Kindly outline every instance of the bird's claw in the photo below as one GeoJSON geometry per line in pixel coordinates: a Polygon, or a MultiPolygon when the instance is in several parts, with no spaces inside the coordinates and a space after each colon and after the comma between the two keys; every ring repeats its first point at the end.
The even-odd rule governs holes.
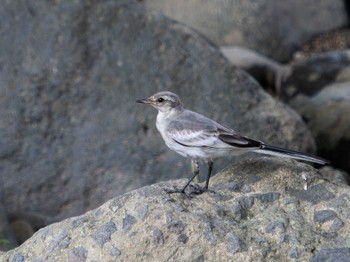
{"type": "Polygon", "coordinates": [[[179,193],[184,194],[188,196],[196,195],[200,195],[206,192],[213,192],[207,189],[209,188],[201,187],[198,185],[193,185],[191,184],[187,187],[192,189],[188,191],[191,191],[187,194],[185,191],[186,188],[179,189],[179,188],[174,187],[173,189],[165,188],[164,191],[168,194],[179,193]]]}

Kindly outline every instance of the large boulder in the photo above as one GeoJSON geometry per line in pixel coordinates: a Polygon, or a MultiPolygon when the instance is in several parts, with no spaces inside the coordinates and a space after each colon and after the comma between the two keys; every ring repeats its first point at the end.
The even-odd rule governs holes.
{"type": "Polygon", "coordinates": [[[350,194],[348,185],[331,183],[311,166],[291,160],[272,159],[268,157],[246,161],[231,167],[213,177],[210,186],[210,191],[201,195],[187,196],[183,194],[166,194],[164,188],[183,185],[186,181],[180,180],[144,187],[113,199],[98,208],[78,217],[73,217],[41,229],[31,238],[19,247],[0,256],[0,261],[228,261],[246,261],[246,257],[253,261],[348,261],[350,252],[349,223],[350,194]],[[307,179],[308,189],[304,190],[303,176],[307,179]]]}
{"type": "MultiPolygon", "coordinates": [[[[160,15],[147,12],[142,5],[130,0],[107,1],[14,1],[5,1],[0,8],[1,25],[0,58],[1,63],[0,86],[0,134],[1,138],[0,157],[0,167],[4,193],[3,204],[8,213],[21,213],[21,220],[26,212],[44,222],[79,214],[96,207],[111,198],[136,188],[159,181],[179,177],[187,177],[190,171],[189,162],[167,149],[154,125],[156,114],[154,110],[135,103],[137,99],[146,97],[160,90],[170,90],[178,93],[188,107],[215,119],[252,137],[277,145],[309,152],[315,152],[314,141],[301,119],[293,110],[271,98],[247,74],[230,66],[217,49],[193,31],[160,15]],[[49,218],[41,220],[42,215],[49,218]]],[[[223,168],[223,162],[216,162],[219,168],[223,168]]]]}
{"type": "Polygon", "coordinates": [[[347,25],[348,20],[345,5],[343,0],[313,0],[306,2],[302,0],[283,1],[275,0],[255,1],[257,0],[236,0],[232,1],[212,0],[202,1],[204,0],[142,0],[148,8],[159,11],[172,18],[182,22],[198,30],[218,45],[238,45],[249,48],[278,61],[287,61],[295,50],[301,47],[304,42],[321,33],[347,25]]]}

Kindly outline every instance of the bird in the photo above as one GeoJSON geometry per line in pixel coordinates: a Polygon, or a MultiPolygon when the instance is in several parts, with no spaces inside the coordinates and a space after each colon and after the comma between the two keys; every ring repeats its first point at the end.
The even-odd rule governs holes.
{"type": "Polygon", "coordinates": [[[145,99],[136,100],[137,103],[147,104],[152,106],[158,110],[158,114],[156,120],[156,127],[160,133],[166,145],[172,150],[184,157],[189,158],[194,162],[194,168],[193,175],[185,185],[180,189],[168,190],[169,193],[185,193],[185,191],[192,181],[200,173],[199,162],[203,160],[208,164],[208,171],[205,184],[197,193],[202,193],[208,190],[210,177],[213,169],[214,159],[231,155],[236,155],[248,152],[254,152],[281,157],[285,157],[324,165],[330,163],[326,160],[317,156],[266,144],[261,141],[252,139],[242,135],[234,130],[218,123],[211,119],[193,111],[186,109],[180,99],[176,94],[169,91],[161,91],[145,99]]]}

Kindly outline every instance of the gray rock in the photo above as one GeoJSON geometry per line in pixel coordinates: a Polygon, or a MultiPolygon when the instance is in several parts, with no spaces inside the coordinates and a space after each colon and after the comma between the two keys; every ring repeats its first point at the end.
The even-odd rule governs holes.
{"type": "Polygon", "coordinates": [[[216,239],[215,235],[213,231],[213,225],[211,223],[207,223],[204,230],[204,238],[208,241],[213,245],[216,245],[216,239]]]}
{"type": "Polygon", "coordinates": [[[310,260],[310,262],[331,262],[335,261],[340,262],[347,262],[349,261],[350,253],[350,248],[326,248],[318,251],[310,260]]]}
{"type": "Polygon", "coordinates": [[[328,191],[324,184],[318,184],[316,185],[308,188],[308,190],[298,189],[299,190],[294,189],[290,189],[290,194],[299,200],[302,200],[307,201],[313,204],[317,204],[323,201],[332,200],[335,196],[332,192],[328,191]]]}
{"type": "Polygon", "coordinates": [[[252,195],[255,196],[253,197],[264,203],[265,202],[272,202],[278,200],[280,196],[280,193],[276,192],[268,192],[270,193],[256,194],[252,195]]]}
{"type": "Polygon", "coordinates": [[[241,252],[243,249],[244,244],[240,238],[236,236],[232,235],[233,236],[229,236],[227,240],[227,252],[233,254],[239,252],[241,252]]]}
{"type": "Polygon", "coordinates": [[[288,59],[298,46],[299,47],[307,40],[314,36],[324,32],[347,25],[347,16],[344,4],[344,1],[338,0],[310,1],[306,4],[303,0],[286,1],[282,2],[277,0],[271,1],[256,1],[252,0],[241,1],[237,0],[231,1],[224,1],[216,0],[206,1],[194,0],[190,1],[182,0],[175,1],[169,0],[142,0],[148,8],[159,11],[172,18],[182,22],[198,30],[219,45],[237,45],[247,47],[280,61],[288,59]]]}
{"type": "Polygon", "coordinates": [[[25,257],[22,255],[18,253],[16,254],[12,257],[12,258],[11,262],[23,262],[25,261],[25,257]]]}
{"type": "Polygon", "coordinates": [[[80,246],[81,247],[76,247],[72,249],[68,252],[68,261],[71,262],[85,262],[87,257],[88,251],[84,248],[80,246]]]}
{"type": "MultiPolygon", "coordinates": [[[[117,231],[117,228],[115,223],[111,221],[110,221],[101,226],[95,231],[92,233],[92,237],[99,246],[100,247],[102,248],[105,243],[111,240],[111,235],[117,231]]],[[[124,222],[124,219],[123,220],[124,222]]]]}
{"type": "Polygon", "coordinates": [[[123,220],[123,225],[122,227],[124,231],[129,231],[136,222],[136,218],[135,217],[128,214],[127,214],[123,220]]]}
{"type": "MultiPolygon", "coordinates": [[[[192,30],[160,15],[148,12],[140,5],[130,0],[78,1],[44,1],[26,2],[15,0],[5,2],[0,6],[1,33],[5,36],[0,43],[1,74],[0,105],[0,135],[3,139],[0,148],[0,166],[4,190],[3,204],[7,211],[34,211],[56,219],[81,214],[120,194],[145,185],[174,178],[188,177],[189,162],[166,148],[154,125],[156,112],[135,103],[137,99],[146,97],[160,90],[171,90],[178,93],[188,107],[208,116],[249,136],[277,145],[307,152],[315,152],[315,145],[310,133],[298,115],[291,109],[271,98],[245,73],[232,67],[216,48],[192,30]]],[[[151,195],[157,197],[164,192],[146,187],[141,190],[144,197],[151,195]]],[[[115,214],[119,214],[124,203],[113,205],[115,214]]],[[[233,159],[215,162],[219,169],[233,159]]]]}
{"type": "Polygon", "coordinates": [[[120,249],[119,249],[115,247],[114,246],[111,250],[111,255],[115,257],[119,257],[121,254],[121,253],[120,249]]]}
{"type": "Polygon", "coordinates": [[[187,243],[189,239],[187,235],[183,234],[180,234],[178,237],[178,241],[184,244],[186,244],[187,243]]]}
{"type": "MultiPolygon", "coordinates": [[[[348,172],[350,172],[350,162],[348,161],[350,154],[348,149],[350,144],[350,127],[348,123],[350,122],[350,117],[349,113],[350,109],[350,81],[346,82],[340,82],[325,86],[320,90],[321,85],[316,89],[309,94],[296,96],[293,100],[289,102],[302,115],[316,139],[320,154],[331,161],[335,166],[348,172]]],[[[310,92],[313,88],[313,87],[305,83],[304,87],[310,87],[310,92]]],[[[350,58],[346,62],[348,68],[350,65],[350,58]]],[[[323,67],[331,68],[333,67],[328,65],[323,67]]],[[[322,77],[327,78],[327,72],[322,77]]],[[[321,69],[318,74],[323,75],[321,69]]],[[[316,87],[317,83],[312,84],[316,87]]],[[[333,75],[335,79],[336,74],[333,75]]]]}
{"type": "Polygon", "coordinates": [[[289,73],[283,84],[281,96],[284,100],[288,101],[298,99],[295,103],[302,100],[305,97],[311,97],[327,86],[337,81],[349,81],[350,50],[346,50],[344,51],[335,51],[316,54],[310,57],[307,57],[299,61],[295,61],[292,65],[289,73]]]}
{"type": "Polygon", "coordinates": [[[333,231],[337,231],[341,229],[344,225],[344,223],[341,219],[337,218],[333,221],[333,222],[330,228],[333,231]]]}
{"type": "MultiPolygon", "coordinates": [[[[39,231],[19,247],[0,255],[0,261],[10,261],[20,255],[27,261],[45,258],[45,261],[64,261],[68,254],[78,261],[112,261],[116,259],[123,261],[241,261],[248,257],[253,261],[287,261],[294,258],[300,261],[344,261],[349,255],[350,240],[348,236],[350,225],[349,219],[344,219],[342,227],[335,233],[322,226],[332,225],[332,220],[319,225],[315,225],[313,218],[315,211],[332,210],[336,216],[333,220],[345,217],[349,214],[350,194],[347,186],[330,183],[324,180],[318,171],[305,164],[294,161],[274,158],[259,158],[234,165],[212,177],[213,188],[221,188],[199,195],[189,197],[178,194],[167,195],[162,189],[173,185],[177,186],[183,183],[183,179],[148,186],[148,191],[164,192],[156,196],[144,196],[144,189],[135,190],[111,200],[100,207],[77,218],[70,218],[51,225],[39,231]],[[315,187],[320,184],[329,192],[333,194],[333,198],[314,203],[302,198],[295,201],[290,189],[303,191],[303,181],[300,176],[300,172],[308,172],[310,188],[315,187]],[[247,199],[254,194],[265,194],[263,193],[276,192],[281,193],[278,200],[267,202],[256,201],[246,209],[247,215],[242,220],[235,220],[236,215],[232,210],[232,205],[247,202],[239,199],[247,199]],[[252,193],[233,192],[218,185],[227,183],[244,181],[250,176],[258,176],[262,179],[251,185],[252,193]],[[137,218],[137,206],[148,206],[148,215],[143,219],[136,219],[131,231],[115,230],[116,225],[121,226],[127,214],[137,218]],[[60,243],[65,239],[70,239],[70,246],[64,249],[51,247],[51,242],[60,243]],[[110,207],[117,203],[124,203],[116,213],[110,207]],[[185,207],[184,211],[178,212],[179,203],[185,207]],[[215,195],[223,195],[227,197],[217,198],[215,195]],[[100,241],[96,242],[96,232],[99,237],[100,241]],[[72,223],[79,220],[84,223],[72,223]],[[46,237],[42,237],[44,229],[46,237]]],[[[325,221],[320,214],[316,220],[325,221]]],[[[316,194],[315,190],[310,192],[316,194]]]]}
{"type": "Polygon", "coordinates": [[[53,252],[56,249],[63,249],[67,247],[64,243],[65,243],[66,240],[70,238],[68,233],[67,230],[64,229],[57,234],[54,237],[49,243],[48,246],[48,250],[49,252],[53,252]]]}
{"type": "Polygon", "coordinates": [[[284,65],[280,64],[249,49],[244,48],[237,46],[225,46],[220,48],[220,49],[223,54],[233,65],[246,71],[255,78],[264,89],[269,93],[273,95],[278,95],[280,92],[282,84],[285,80],[290,75],[291,71],[290,65],[284,65]]]}
{"type": "MultiPolygon", "coordinates": [[[[0,251],[6,251],[15,248],[18,244],[15,233],[11,227],[7,217],[7,215],[0,201],[0,247],[0,251]]],[[[0,192],[1,194],[1,189],[0,192]]]]}
{"type": "Polygon", "coordinates": [[[322,211],[318,211],[314,212],[314,214],[313,219],[315,223],[321,223],[321,224],[334,219],[338,217],[337,216],[335,212],[331,210],[320,210],[322,211]]]}

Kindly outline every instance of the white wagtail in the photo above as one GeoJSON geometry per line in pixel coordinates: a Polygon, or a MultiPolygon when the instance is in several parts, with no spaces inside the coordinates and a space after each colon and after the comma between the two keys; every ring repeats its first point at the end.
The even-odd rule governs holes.
{"type": "Polygon", "coordinates": [[[321,164],[325,164],[329,161],[316,156],[278,147],[267,145],[262,142],[243,136],[232,129],[226,127],[208,118],[190,110],[184,109],[182,102],[177,95],[171,92],[166,91],[157,93],[146,99],[137,100],[138,103],[150,104],[158,110],[156,125],[164,140],[167,146],[182,156],[190,158],[194,161],[194,174],[185,186],[180,190],[170,191],[184,193],[186,188],[199,173],[199,167],[198,160],[205,160],[208,165],[208,172],[205,185],[201,192],[207,191],[208,187],[213,165],[213,159],[220,157],[248,152],[253,152],[271,155],[296,159],[321,164]]]}

